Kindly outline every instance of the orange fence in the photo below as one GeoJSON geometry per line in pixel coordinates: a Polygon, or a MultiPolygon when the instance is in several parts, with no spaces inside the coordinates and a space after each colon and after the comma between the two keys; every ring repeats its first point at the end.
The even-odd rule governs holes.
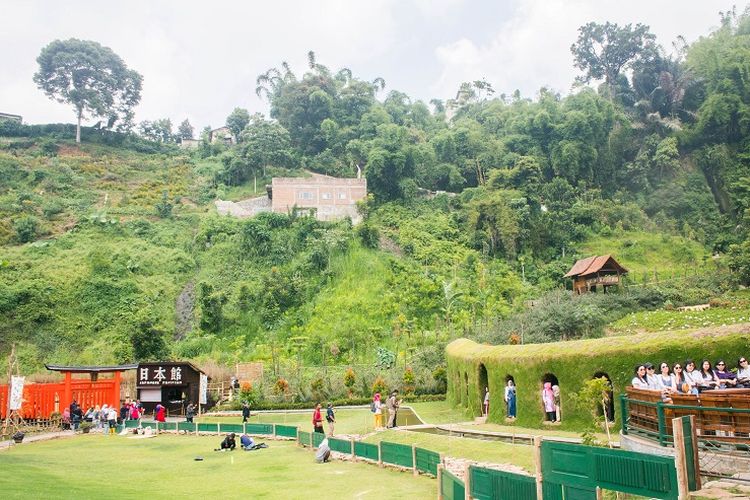
{"type": "MultiPolygon", "coordinates": [[[[118,379],[107,379],[94,382],[87,380],[71,380],[69,389],[64,382],[58,383],[28,384],[24,386],[22,407],[19,413],[25,419],[44,419],[49,417],[51,413],[57,411],[61,413],[75,399],[84,410],[91,406],[107,404],[119,406],[119,376],[118,379]],[[66,388],[70,391],[69,401],[66,397],[66,388]]],[[[8,385],[0,385],[0,418],[5,418],[8,408],[8,385]]]]}

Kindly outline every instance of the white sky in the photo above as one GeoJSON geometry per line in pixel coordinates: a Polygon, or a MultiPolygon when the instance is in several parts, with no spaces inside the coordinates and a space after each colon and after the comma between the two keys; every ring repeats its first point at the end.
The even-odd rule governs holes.
{"type": "Polygon", "coordinates": [[[268,104],[255,96],[255,77],[269,68],[288,60],[299,77],[305,71],[307,50],[315,50],[319,62],[334,70],[348,66],[357,77],[369,80],[383,76],[388,90],[399,89],[415,99],[451,98],[462,81],[486,78],[498,92],[509,94],[519,88],[524,96],[534,96],[540,87],[547,86],[567,94],[576,74],[569,49],[577,36],[577,28],[589,21],[648,24],[666,49],[679,34],[691,42],[718,26],[720,11],[745,8],[747,0],[323,0],[259,2],[130,0],[126,2],[72,0],[66,1],[0,0],[0,111],[22,115],[27,123],[74,122],[72,108],[48,99],[32,82],[40,49],[54,39],[76,38],[93,40],[111,48],[144,77],[142,100],[136,111],[136,121],[171,118],[175,126],[187,117],[198,132],[204,125],[221,126],[236,105],[268,114],[268,104]]]}

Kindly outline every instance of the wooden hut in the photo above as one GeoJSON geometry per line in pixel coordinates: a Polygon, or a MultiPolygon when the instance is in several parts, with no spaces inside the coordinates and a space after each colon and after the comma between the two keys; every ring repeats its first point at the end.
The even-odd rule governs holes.
{"type": "Polygon", "coordinates": [[[610,255],[593,256],[578,260],[564,277],[573,278],[573,289],[576,294],[580,294],[592,291],[596,292],[599,286],[605,294],[608,287],[619,285],[621,280],[621,276],[629,271],[622,266],[610,255]]]}

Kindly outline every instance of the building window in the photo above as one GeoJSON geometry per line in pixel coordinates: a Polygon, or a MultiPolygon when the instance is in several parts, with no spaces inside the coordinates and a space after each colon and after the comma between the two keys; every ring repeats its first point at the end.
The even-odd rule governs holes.
{"type": "Polygon", "coordinates": [[[326,192],[322,192],[324,193],[321,193],[321,198],[324,200],[328,200],[332,199],[332,197],[331,193],[326,192]]]}
{"type": "Polygon", "coordinates": [[[339,200],[343,200],[347,199],[347,197],[346,192],[339,192],[338,194],[338,198],[339,200]]]}
{"type": "Polygon", "coordinates": [[[299,193],[299,199],[306,200],[312,200],[313,198],[313,194],[312,192],[302,191],[300,192],[299,193]]]}

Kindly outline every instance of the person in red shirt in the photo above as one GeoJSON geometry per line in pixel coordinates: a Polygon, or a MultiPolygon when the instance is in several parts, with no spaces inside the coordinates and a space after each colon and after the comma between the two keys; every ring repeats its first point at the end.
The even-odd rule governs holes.
{"type": "Polygon", "coordinates": [[[155,420],[159,422],[165,422],[165,407],[158,403],[155,409],[155,420]]]}
{"type": "Polygon", "coordinates": [[[313,415],[312,421],[314,429],[314,432],[324,433],[323,423],[323,419],[321,413],[321,405],[322,404],[318,403],[315,408],[313,415]]]}

